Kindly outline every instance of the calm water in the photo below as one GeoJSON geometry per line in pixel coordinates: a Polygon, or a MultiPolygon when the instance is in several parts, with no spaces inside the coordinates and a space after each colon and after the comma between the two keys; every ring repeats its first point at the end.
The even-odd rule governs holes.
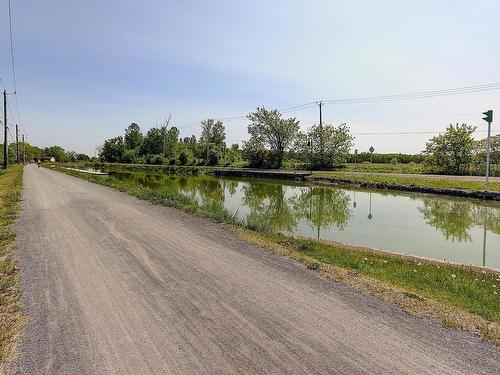
{"type": "Polygon", "coordinates": [[[243,219],[262,224],[277,232],[338,241],[397,252],[478,265],[500,269],[500,204],[437,196],[423,196],[374,190],[356,190],[333,187],[311,186],[287,181],[223,178],[207,176],[186,176],[143,173],[118,172],[110,171],[111,175],[153,188],[160,187],[191,196],[201,201],[215,200],[223,203],[225,207],[243,219]]]}

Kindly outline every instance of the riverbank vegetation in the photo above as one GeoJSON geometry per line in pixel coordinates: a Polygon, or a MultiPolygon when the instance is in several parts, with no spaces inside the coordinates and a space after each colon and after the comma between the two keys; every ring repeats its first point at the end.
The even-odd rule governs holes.
{"type": "Polygon", "coordinates": [[[277,252],[301,261],[309,269],[318,271],[325,276],[352,286],[385,300],[397,303],[407,310],[417,314],[439,318],[447,326],[465,329],[482,334],[487,339],[500,344],[500,273],[476,267],[462,266],[398,255],[330,242],[292,237],[269,232],[269,227],[258,220],[248,219],[242,222],[235,213],[228,212],[221,203],[215,200],[205,200],[201,203],[191,196],[177,193],[165,187],[145,187],[135,182],[111,177],[98,176],[52,167],[65,173],[79,177],[89,181],[114,188],[139,198],[178,209],[230,225],[241,237],[277,252]]]}
{"type": "MultiPolygon", "coordinates": [[[[314,124],[306,130],[301,130],[299,121],[293,117],[286,118],[277,110],[260,107],[247,115],[249,140],[227,145],[224,125],[221,120],[207,119],[200,122],[201,135],[198,139],[195,135],[182,138],[178,128],[170,125],[170,117],[159,126],[150,129],[143,135],[139,124],[133,123],[125,130],[124,136],[119,136],[105,140],[99,152],[100,162],[143,164],[200,165],[282,169],[319,170],[323,171],[345,169],[347,163],[351,163],[347,170],[353,170],[355,164],[359,170],[365,170],[404,173],[427,173],[465,175],[480,175],[485,173],[485,140],[476,141],[473,137],[475,128],[466,124],[449,125],[446,132],[430,139],[422,153],[416,155],[400,154],[377,154],[372,146],[369,151],[358,153],[358,149],[353,151],[354,139],[347,124],[314,124]],[[383,167],[371,166],[384,163],[383,167]]],[[[500,135],[492,137],[491,170],[492,175],[500,175],[500,135]]]]}
{"type": "Polygon", "coordinates": [[[13,258],[13,249],[15,242],[15,235],[12,227],[17,216],[21,199],[22,179],[22,166],[14,166],[4,170],[0,170],[0,373],[3,373],[7,362],[13,357],[15,349],[15,344],[23,321],[20,308],[20,294],[18,285],[19,271],[18,267],[13,258]]]}

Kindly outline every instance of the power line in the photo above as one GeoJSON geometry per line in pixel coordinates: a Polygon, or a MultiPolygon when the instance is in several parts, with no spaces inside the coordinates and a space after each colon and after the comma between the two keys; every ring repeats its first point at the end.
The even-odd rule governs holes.
{"type": "MultiPolygon", "coordinates": [[[[463,94],[475,93],[500,89],[500,83],[491,83],[487,84],[484,84],[453,88],[399,94],[376,96],[341,99],[327,99],[314,101],[291,107],[278,110],[283,113],[313,108],[317,103],[321,102],[331,104],[360,104],[365,103],[388,102],[429,98],[463,94]]],[[[232,116],[234,117],[218,118],[216,120],[227,121],[242,120],[246,119],[246,116],[232,116]]],[[[177,129],[185,129],[199,124],[202,120],[194,121],[187,124],[178,126],[177,129]]],[[[384,118],[378,121],[385,121],[384,118]]],[[[415,120],[420,118],[411,118],[415,120]]],[[[367,120],[358,120],[362,122],[367,120]]]]}
{"type": "MultiPolygon", "coordinates": [[[[352,134],[357,135],[410,135],[431,134],[440,134],[446,131],[447,130],[443,130],[441,131],[405,131],[383,132],[352,132],[352,134]]],[[[473,132],[476,133],[485,133],[488,131],[484,130],[477,130],[473,132]]]]}
{"type": "MultiPolygon", "coordinates": [[[[8,105],[8,96],[7,99],[7,107],[9,112],[12,119],[14,119],[14,116],[12,112],[11,107],[12,106],[8,105]]],[[[4,84],[1,78],[0,77],[0,82],[5,91],[8,91],[5,88],[4,84]]],[[[11,95],[11,93],[8,93],[8,95],[11,95]]]]}
{"type": "Polygon", "coordinates": [[[15,58],[14,49],[13,36],[12,17],[11,4],[11,0],[8,0],[8,8],[9,28],[10,44],[11,62],[12,80],[13,78],[14,96],[17,115],[18,121],[22,126],[22,121],[21,119],[18,101],[17,92],[17,84],[16,75],[15,58]]]}
{"type": "Polygon", "coordinates": [[[444,89],[402,94],[388,95],[367,97],[363,97],[343,99],[331,99],[321,100],[324,102],[332,104],[357,104],[361,103],[384,102],[419,99],[422,98],[429,98],[453,95],[472,93],[495,90],[500,89],[500,83],[493,83],[489,84],[485,84],[470,86],[444,89]]]}

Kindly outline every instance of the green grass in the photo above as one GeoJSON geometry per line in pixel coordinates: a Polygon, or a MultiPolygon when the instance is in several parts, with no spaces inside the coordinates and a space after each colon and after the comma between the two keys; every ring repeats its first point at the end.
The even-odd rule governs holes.
{"type": "Polygon", "coordinates": [[[18,267],[14,261],[12,252],[15,241],[15,235],[12,229],[12,225],[17,217],[21,197],[22,181],[22,166],[13,166],[6,170],[0,171],[0,374],[3,368],[12,357],[15,349],[16,338],[21,328],[22,320],[19,301],[20,295],[18,287],[18,267]]]}
{"type": "Polygon", "coordinates": [[[360,172],[383,173],[395,173],[416,174],[425,173],[423,164],[415,163],[409,163],[405,164],[401,163],[394,164],[386,163],[377,163],[373,164],[369,163],[348,163],[342,171],[349,172],[360,172]]]}
{"type": "MultiPolygon", "coordinates": [[[[304,239],[278,234],[267,233],[258,223],[243,222],[237,219],[236,215],[227,211],[220,202],[205,203],[201,205],[189,197],[172,193],[164,189],[155,189],[143,187],[111,177],[96,176],[73,171],[64,170],[54,167],[58,170],[102,185],[113,187],[134,196],[158,204],[166,205],[237,227],[267,242],[286,247],[308,258],[303,263],[311,270],[321,270],[323,264],[341,268],[352,274],[379,281],[404,290],[407,297],[418,301],[422,298],[429,298],[452,307],[475,315],[495,324],[500,324],[500,273],[476,268],[417,259],[409,257],[390,254],[357,247],[304,239]]],[[[500,333],[494,334],[492,339],[500,344],[500,333]]],[[[441,320],[451,322],[447,315],[441,320]]]]}
{"type": "Polygon", "coordinates": [[[449,303],[456,307],[463,309],[493,322],[500,323],[500,274],[468,267],[451,265],[407,257],[402,257],[348,246],[334,245],[320,241],[289,237],[276,234],[267,234],[268,238],[282,245],[289,246],[301,253],[321,262],[331,265],[354,271],[358,273],[405,289],[409,293],[415,293],[443,302],[449,303]]]}
{"type": "MultiPolygon", "coordinates": [[[[378,184],[382,186],[387,185],[397,185],[414,186],[441,189],[460,189],[476,191],[484,191],[485,187],[484,181],[468,181],[467,177],[461,178],[431,177],[411,176],[413,175],[403,176],[377,175],[377,174],[362,175],[345,172],[314,172],[312,176],[321,177],[328,177],[347,182],[357,182],[378,184]]],[[[490,181],[490,187],[491,191],[500,191],[500,182],[496,182],[490,181]]]]}

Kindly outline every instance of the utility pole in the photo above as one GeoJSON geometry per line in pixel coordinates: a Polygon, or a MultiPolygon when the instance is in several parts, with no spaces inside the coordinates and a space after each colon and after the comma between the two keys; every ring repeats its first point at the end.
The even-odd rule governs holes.
{"type": "Polygon", "coordinates": [[[26,151],[25,136],[26,135],[22,134],[23,151],[23,163],[25,166],[26,162],[26,151]]]}
{"type": "Polygon", "coordinates": [[[18,164],[20,163],[19,152],[19,128],[18,124],[15,125],[16,129],[16,163],[18,164]]]}
{"type": "Polygon", "coordinates": [[[321,167],[323,167],[324,157],[324,138],[322,120],[322,107],[324,103],[321,101],[320,101],[317,103],[319,107],[319,118],[320,138],[320,163],[321,167]]]}
{"type": "Polygon", "coordinates": [[[5,89],[3,93],[4,109],[4,164],[4,169],[7,169],[8,165],[8,154],[7,135],[7,128],[8,130],[7,123],[7,93],[5,89]]]}
{"type": "Polygon", "coordinates": [[[482,119],[489,123],[488,124],[487,146],[486,153],[486,178],[485,191],[489,193],[489,180],[490,164],[490,160],[491,136],[491,124],[493,120],[493,110],[489,110],[483,113],[486,116],[482,119]]]}

